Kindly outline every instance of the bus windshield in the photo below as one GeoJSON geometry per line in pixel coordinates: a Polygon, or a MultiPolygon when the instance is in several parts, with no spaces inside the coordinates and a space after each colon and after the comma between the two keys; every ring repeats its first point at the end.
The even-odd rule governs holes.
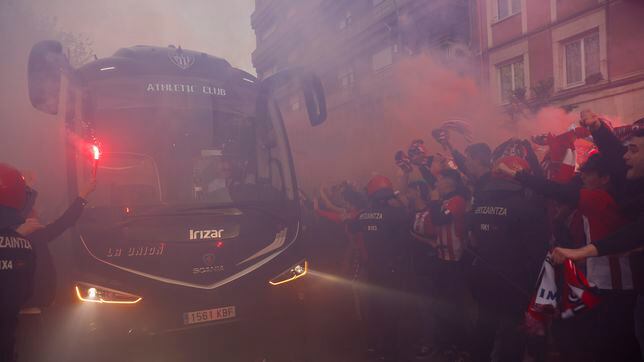
{"type": "Polygon", "coordinates": [[[102,145],[102,154],[98,169],[98,187],[92,201],[96,206],[177,205],[200,203],[216,204],[293,199],[290,165],[285,142],[277,125],[259,126],[253,116],[217,110],[214,101],[212,107],[168,107],[144,104],[140,107],[130,104],[126,107],[101,107],[93,110],[90,124],[95,136],[102,145]]]}

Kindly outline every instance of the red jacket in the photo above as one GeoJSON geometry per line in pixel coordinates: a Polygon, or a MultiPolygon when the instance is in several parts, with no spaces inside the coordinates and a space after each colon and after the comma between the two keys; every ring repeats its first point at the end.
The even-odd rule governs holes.
{"type": "MultiPolygon", "coordinates": [[[[612,195],[606,191],[572,187],[568,185],[541,179],[521,172],[516,178],[521,182],[547,197],[556,199],[577,208],[581,222],[576,223],[582,228],[583,233],[577,233],[573,229],[571,234],[581,234],[583,239],[581,243],[588,244],[606,237],[619,229],[625,222],[622,218],[616,202],[612,195]]],[[[633,289],[633,275],[628,257],[607,256],[605,257],[589,258],[586,262],[586,273],[589,283],[601,289],[633,289]]]]}
{"type": "MultiPolygon", "coordinates": [[[[607,192],[603,190],[597,190],[581,189],[578,208],[582,218],[585,241],[586,245],[605,238],[619,229],[626,223],[620,215],[618,206],[613,197],[607,192]]],[[[629,258],[625,256],[613,256],[592,257],[586,260],[586,275],[590,284],[599,288],[616,290],[633,289],[633,278],[629,258]]]]}
{"type": "Polygon", "coordinates": [[[463,255],[466,233],[466,229],[465,218],[467,205],[465,199],[459,195],[454,195],[442,202],[439,210],[435,205],[432,215],[432,219],[437,237],[437,253],[439,258],[446,261],[459,261],[463,255]]]}

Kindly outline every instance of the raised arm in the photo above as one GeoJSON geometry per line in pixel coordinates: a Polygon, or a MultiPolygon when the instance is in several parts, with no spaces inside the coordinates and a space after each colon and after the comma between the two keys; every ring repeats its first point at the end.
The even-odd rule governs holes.
{"type": "Polygon", "coordinates": [[[69,228],[76,224],[82,213],[87,202],[86,199],[96,188],[96,180],[91,180],[81,191],[78,196],[61,216],[53,222],[34,232],[29,235],[30,240],[36,243],[40,242],[44,243],[48,243],[54,240],[64,233],[69,228]]]}
{"type": "Polygon", "coordinates": [[[324,186],[323,185],[320,189],[320,197],[328,209],[337,213],[346,213],[346,210],[334,204],[333,203],[330,199],[326,193],[324,186]]]}
{"type": "Polygon", "coordinates": [[[581,125],[587,127],[591,132],[595,144],[600,152],[610,159],[613,166],[611,170],[611,176],[613,176],[618,187],[623,184],[627,170],[626,164],[623,158],[626,148],[619,139],[599,116],[590,111],[586,110],[581,112],[581,125]]]}
{"type": "Polygon", "coordinates": [[[544,197],[556,200],[567,204],[571,206],[578,206],[581,186],[581,184],[579,177],[574,178],[570,183],[563,184],[548,180],[542,177],[536,176],[526,172],[517,172],[514,177],[518,181],[523,185],[533,190],[544,197]]]}

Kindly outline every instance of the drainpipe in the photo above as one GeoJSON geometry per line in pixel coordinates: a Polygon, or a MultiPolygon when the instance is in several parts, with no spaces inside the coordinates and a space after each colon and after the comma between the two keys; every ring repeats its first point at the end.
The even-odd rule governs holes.
{"type": "Polygon", "coordinates": [[[400,20],[400,15],[399,8],[397,0],[390,0],[393,2],[395,10],[396,20],[396,27],[397,27],[395,40],[398,51],[400,51],[401,45],[402,47],[401,41],[400,20]]]}
{"type": "Polygon", "coordinates": [[[611,78],[610,75],[610,62],[611,58],[610,53],[610,47],[611,47],[609,39],[610,29],[610,5],[613,0],[605,0],[605,14],[606,20],[605,18],[606,30],[606,79],[609,83],[611,78]]]}

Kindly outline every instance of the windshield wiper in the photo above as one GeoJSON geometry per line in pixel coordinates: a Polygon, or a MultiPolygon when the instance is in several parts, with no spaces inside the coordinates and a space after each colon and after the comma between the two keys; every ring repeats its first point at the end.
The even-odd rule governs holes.
{"type": "MultiPolygon", "coordinates": [[[[144,217],[171,216],[204,214],[207,211],[212,214],[216,209],[234,209],[234,207],[228,206],[222,207],[218,207],[212,204],[210,208],[192,207],[180,209],[176,209],[172,206],[166,206],[156,207],[153,209],[138,213],[137,212],[127,215],[127,219],[117,224],[120,226],[126,226],[137,221],[139,218],[144,217]]],[[[215,212],[219,215],[231,215],[231,213],[227,213],[222,210],[219,212],[215,212]]],[[[236,215],[242,215],[240,213],[236,215]]]]}
{"type": "Polygon", "coordinates": [[[140,217],[169,216],[193,215],[202,214],[207,212],[211,213],[219,210],[218,214],[223,215],[241,215],[241,213],[228,213],[223,210],[250,209],[256,210],[285,222],[289,222],[286,216],[277,213],[262,203],[254,202],[234,203],[226,202],[228,203],[210,204],[198,205],[186,207],[178,209],[171,206],[164,210],[157,208],[148,212],[130,214],[128,220],[123,221],[120,225],[127,225],[133,222],[140,217]]]}
{"type": "Polygon", "coordinates": [[[120,226],[126,226],[136,221],[142,217],[172,216],[193,215],[208,213],[220,215],[234,215],[232,216],[243,215],[237,210],[250,209],[255,210],[279,220],[285,223],[290,223],[287,217],[277,212],[272,208],[268,207],[263,203],[255,202],[244,202],[242,203],[220,203],[196,205],[192,206],[182,205],[159,207],[139,213],[133,213],[129,215],[127,219],[118,224],[120,226]],[[235,210],[238,212],[226,212],[226,210],[235,210]]]}
{"type": "Polygon", "coordinates": [[[208,210],[227,209],[251,209],[256,210],[280,220],[288,223],[288,219],[284,216],[274,211],[263,203],[253,202],[247,202],[243,203],[233,203],[202,205],[187,208],[176,211],[183,212],[204,211],[208,210]]]}

